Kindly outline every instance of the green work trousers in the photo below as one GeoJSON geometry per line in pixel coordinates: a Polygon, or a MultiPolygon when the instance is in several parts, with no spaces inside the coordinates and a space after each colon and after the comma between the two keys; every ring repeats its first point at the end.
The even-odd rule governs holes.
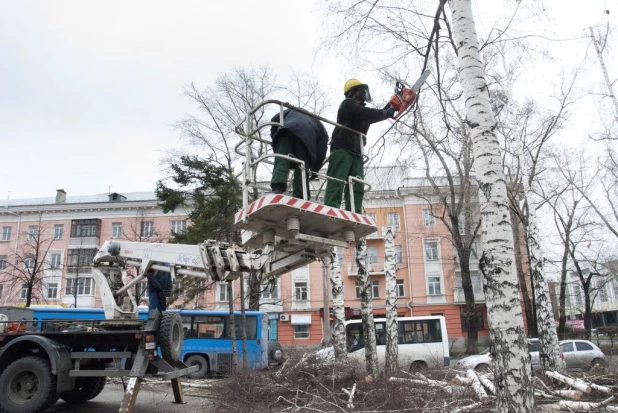
{"type": "MultiPolygon", "coordinates": [[[[300,164],[276,157],[274,161],[274,166],[271,181],[271,187],[273,190],[278,187],[285,192],[287,189],[287,185],[289,170],[293,168],[294,172],[292,191],[292,196],[303,199],[302,182],[302,173],[300,168],[300,164]]],[[[277,143],[275,149],[275,153],[294,157],[305,162],[305,167],[307,191],[307,199],[310,199],[309,182],[309,154],[303,142],[295,136],[287,133],[282,133],[277,139],[277,143]]]]}
{"type": "MultiPolygon", "coordinates": [[[[357,177],[364,180],[364,169],[362,157],[351,152],[343,148],[336,148],[331,150],[328,169],[327,173],[328,177],[332,177],[346,182],[346,183],[331,179],[328,179],[325,195],[324,204],[336,208],[341,208],[342,191],[345,191],[345,209],[351,211],[349,187],[347,183],[349,176],[357,177]]],[[[355,183],[353,189],[355,212],[361,213],[364,193],[364,188],[363,184],[355,183]]]]}

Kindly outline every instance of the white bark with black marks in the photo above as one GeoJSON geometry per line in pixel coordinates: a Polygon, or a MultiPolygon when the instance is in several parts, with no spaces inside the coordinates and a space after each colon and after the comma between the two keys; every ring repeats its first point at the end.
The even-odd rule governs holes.
{"type": "Polygon", "coordinates": [[[490,104],[483,63],[480,56],[478,41],[470,0],[451,0],[453,30],[457,45],[460,68],[460,81],[466,103],[466,118],[473,142],[482,222],[483,251],[480,266],[484,279],[484,287],[489,320],[497,397],[496,412],[531,412],[535,411],[530,365],[521,307],[519,302],[518,285],[514,271],[513,237],[505,179],[502,169],[501,150],[495,133],[496,121],[490,104]]]}
{"type": "Polygon", "coordinates": [[[392,227],[387,227],[385,237],[385,274],[386,296],[386,345],[385,372],[387,376],[393,375],[399,370],[398,365],[398,340],[397,311],[396,270],[394,235],[392,227]]]}
{"type": "Polygon", "coordinates": [[[378,369],[375,329],[372,306],[372,302],[371,285],[367,268],[367,244],[365,238],[361,238],[357,243],[356,248],[356,261],[358,268],[358,281],[360,292],[362,321],[365,351],[365,355],[367,372],[373,377],[377,377],[378,369]]]}
{"type": "Polygon", "coordinates": [[[331,288],[333,307],[333,316],[334,320],[333,325],[333,343],[335,358],[339,359],[343,357],[347,357],[346,342],[345,327],[344,323],[345,319],[344,296],[343,286],[337,251],[333,250],[330,255],[330,274],[331,288]]]}

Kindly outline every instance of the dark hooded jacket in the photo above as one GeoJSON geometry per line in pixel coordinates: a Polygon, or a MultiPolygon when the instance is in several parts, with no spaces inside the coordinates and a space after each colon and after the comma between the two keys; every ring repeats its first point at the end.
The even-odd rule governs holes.
{"type": "MultiPolygon", "coordinates": [[[[306,147],[309,159],[310,168],[314,173],[319,171],[326,156],[328,141],[328,134],[324,126],[319,120],[304,114],[288,109],[283,112],[284,119],[283,127],[275,126],[271,126],[271,136],[273,148],[276,148],[277,140],[280,135],[286,132],[291,133],[302,141],[306,147]]],[[[280,114],[278,113],[270,120],[273,122],[280,122],[280,114]]]]}
{"type": "MultiPolygon", "coordinates": [[[[389,118],[387,111],[379,109],[368,108],[353,98],[346,98],[340,105],[337,115],[337,123],[348,127],[366,135],[371,124],[384,120],[389,118]]],[[[331,149],[340,148],[344,148],[357,155],[361,155],[360,135],[356,133],[336,127],[332,134],[331,149]]]]}

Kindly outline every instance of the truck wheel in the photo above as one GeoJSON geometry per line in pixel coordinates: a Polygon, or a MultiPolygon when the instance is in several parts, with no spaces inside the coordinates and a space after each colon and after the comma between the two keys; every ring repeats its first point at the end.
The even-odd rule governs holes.
{"type": "Polygon", "coordinates": [[[19,413],[41,412],[52,406],[59,399],[56,391],[57,377],[52,374],[48,361],[39,357],[32,356],[21,358],[13,362],[6,368],[0,377],[0,412],[19,413]]]}
{"type": "Polygon", "coordinates": [[[204,378],[209,371],[209,364],[207,360],[204,356],[200,355],[191,355],[186,359],[185,364],[190,367],[197,365],[199,366],[199,370],[195,372],[189,374],[188,377],[198,379],[204,378]]]}
{"type": "Polygon", "coordinates": [[[183,326],[180,314],[176,312],[163,312],[159,330],[159,343],[161,350],[162,357],[169,362],[175,362],[179,360],[183,345],[183,326]]]}
{"type": "Polygon", "coordinates": [[[106,382],[106,377],[79,377],[75,379],[75,386],[73,390],[61,393],[60,394],[60,398],[66,402],[72,404],[82,404],[98,396],[104,389],[106,382]]]}

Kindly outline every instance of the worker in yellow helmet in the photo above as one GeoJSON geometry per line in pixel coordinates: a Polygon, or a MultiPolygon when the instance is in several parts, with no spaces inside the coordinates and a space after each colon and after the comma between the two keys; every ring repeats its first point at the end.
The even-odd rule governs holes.
{"type": "MultiPolygon", "coordinates": [[[[331,151],[327,175],[336,179],[328,179],[327,183],[324,204],[332,207],[341,208],[342,194],[345,188],[345,209],[351,211],[349,190],[344,182],[347,182],[349,175],[364,179],[364,171],[362,155],[362,148],[367,142],[360,138],[367,133],[371,124],[395,117],[396,110],[390,107],[384,110],[365,107],[365,102],[371,102],[371,97],[368,85],[357,79],[349,79],[344,86],[345,99],[340,105],[337,115],[337,122],[360,133],[356,133],[337,127],[333,131],[331,142],[331,151]]],[[[355,212],[361,213],[364,190],[363,185],[356,183],[353,187],[355,212]]]]}

